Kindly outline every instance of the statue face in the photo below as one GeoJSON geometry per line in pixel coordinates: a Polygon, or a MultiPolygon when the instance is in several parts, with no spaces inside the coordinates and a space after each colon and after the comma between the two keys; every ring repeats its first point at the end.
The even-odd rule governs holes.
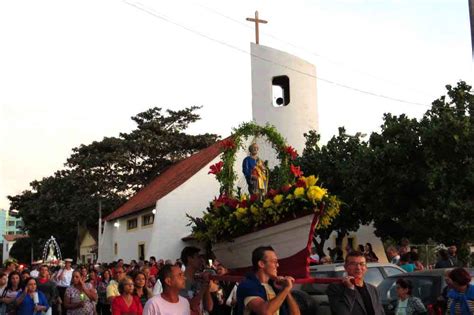
{"type": "Polygon", "coordinates": [[[258,153],[259,148],[257,144],[254,144],[250,146],[249,150],[252,155],[254,155],[258,153]]]}

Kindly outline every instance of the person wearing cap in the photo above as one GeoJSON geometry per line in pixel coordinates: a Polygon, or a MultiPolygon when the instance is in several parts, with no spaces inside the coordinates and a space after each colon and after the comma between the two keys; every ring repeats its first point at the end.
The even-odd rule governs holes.
{"type": "MultiPolygon", "coordinates": [[[[64,297],[67,287],[69,287],[72,279],[72,275],[74,270],[72,268],[72,262],[73,260],[69,258],[64,259],[65,264],[64,268],[60,269],[56,275],[54,280],[56,281],[58,292],[59,290],[59,295],[62,301],[64,301],[64,297]]],[[[62,310],[65,315],[66,311],[63,304],[62,310]]]]}
{"type": "Polygon", "coordinates": [[[32,264],[32,271],[30,272],[30,276],[33,278],[38,278],[39,274],[39,269],[40,265],[44,262],[41,260],[37,261],[34,261],[32,264]]]}

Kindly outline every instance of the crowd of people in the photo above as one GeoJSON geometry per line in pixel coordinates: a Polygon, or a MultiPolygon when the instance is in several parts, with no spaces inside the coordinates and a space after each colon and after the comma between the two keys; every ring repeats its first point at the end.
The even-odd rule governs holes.
{"type": "MultiPolygon", "coordinates": [[[[218,281],[210,275],[225,276],[229,271],[216,260],[208,262],[196,247],[185,247],[176,262],[157,260],[153,256],[147,261],[125,263],[121,260],[108,264],[73,265],[72,259],[66,259],[61,267],[51,267],[39,261],[29,269],[8,261],[0,273],[0,315],[66,314],[71,315],[200,315],[230,315],[259,314],[301,315],[300,307],[292,293],[294,281],[292,277],[278,275],[278,255],[269,245],[255,248],[252,254],[252,271],[239,283],[228,281],[223,277],[218,281]]],[[[376,288],[363,281],[371,251],[364,248],[364,252],[355,250],[349,252],[343,260],[347,275],[339,282],[330,284],[327,291],[332,314],[385,314],[376,288]]],[[[448,286],[446,290],[447,308],[449,314],[474,314],[474,286],[470,284],[471,276],[463,267],[449,269],[446,275],[448,286]]],[[[396,281],[397,302],[395,314],[400,315],[423,314],[427,311],[421,300],[412,295],[412,285],[409,280],[401,278],[396,281]]],[[[399,249],[395,251],[389,248],[390,258],[403,266],[405,253],[399,249]]]]}

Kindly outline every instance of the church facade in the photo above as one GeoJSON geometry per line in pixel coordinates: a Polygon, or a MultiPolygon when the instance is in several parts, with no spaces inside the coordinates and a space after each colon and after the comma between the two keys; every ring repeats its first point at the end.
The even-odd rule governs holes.
{"type": "MultiPolygon", "coordinates": [[[[208,175],[209,167],[219,161],[220,147],[217,143],[172,166],[141,190],[126,203],[105,218],[104,227],[99,243],[98,262],[110,262],[121,258],[127,261],[134,259],[147,259],[151,256],[161,259],[177,259],[183,247],[193,242],[189,238],[191,231],[186,214],[199,218],[210,202],[219,192],[219,184],[214,176],[208,175]]],[[[252,118],[258,125],[272,124],[286,139],[288,144],[301,153],[306,143],[303,134],[311,130],[318,130],[318,119],[316,85],[316,70],[315,66],[299,58],[272,48],[251,43],[252,103],[252,118]]],[[[267,141],[260,139],[248,139],[248,142],[257,142],[260,148],[260,158],[266,160],[271,168],[278,162],[275,153],[267,141]]],[[[358,240],[370,240],[379,255],[381,244],[370,232],[367,237],[359,237],[358,240]]],[[[240,170],[242,161],[248,153],[244,150],[240,150],[237,155],[235,169],[240,170]]],[[[239,171],[237,186],[244,188],[245,180],[239,171]]]]}

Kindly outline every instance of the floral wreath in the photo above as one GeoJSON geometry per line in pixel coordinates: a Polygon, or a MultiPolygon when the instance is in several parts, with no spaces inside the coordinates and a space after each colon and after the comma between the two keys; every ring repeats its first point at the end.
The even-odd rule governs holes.
{"type": "Polygon", "coordinates": [[[272,146],[275,151],[280,162],[280,166],[275,171],[277,185],[287,183],[293,178],[292,174],[300,172],[299,167],[289,163],[297,158],[297,153],[295,149],[287,145],[282,135],[277,131],[275,127],[271,125],[260,126],[252,122],[247,123],[243,123],[239,128],[235,129],[231,137],[224,140],[220,143],[222,151],[222,160],[210,167],[209,174],[214,174],[220,185],[220,194],[224,193],[228,196],[234,196],[234,184],[237,177],[234,167],[237,150],[244,147],[244,141],[251,137],[258,137],[265,136],[272,146]]]}
{"type": "Polygon", "coordinates": [[[231,137],[221,141],[222,160],[210,167],[209,174],[215,175],[220,184],[220,195],[211,201],[202,218],[196,218],[188,215],[194,236],[197,240],[208,243],[214,243],[222,241],[230,241],[234,238],[257,230],[270,225],[277,224],[304,215],[315,213],[321,215],[317,228],[327,228],[338,214],[341,203],[337,197],[331,196],[326,189],[317,184],[318,178],[313,175],[304,177],[300,167],[296,165],[298,155],[295,149],[287,145],[284,138],[279,134],[275,127],[270,125],[260,126],[252,122],[242,124],[239,128],[235,129],[231,137]],[[251,136],[265,136],[277,153],[280,165],[273,169],[268,192],[263,196],[242,194],[240,189],[234,190],[234,183],[237,177],[234,168],[237,150],[243,146],[244,140],[251,136]]]}

